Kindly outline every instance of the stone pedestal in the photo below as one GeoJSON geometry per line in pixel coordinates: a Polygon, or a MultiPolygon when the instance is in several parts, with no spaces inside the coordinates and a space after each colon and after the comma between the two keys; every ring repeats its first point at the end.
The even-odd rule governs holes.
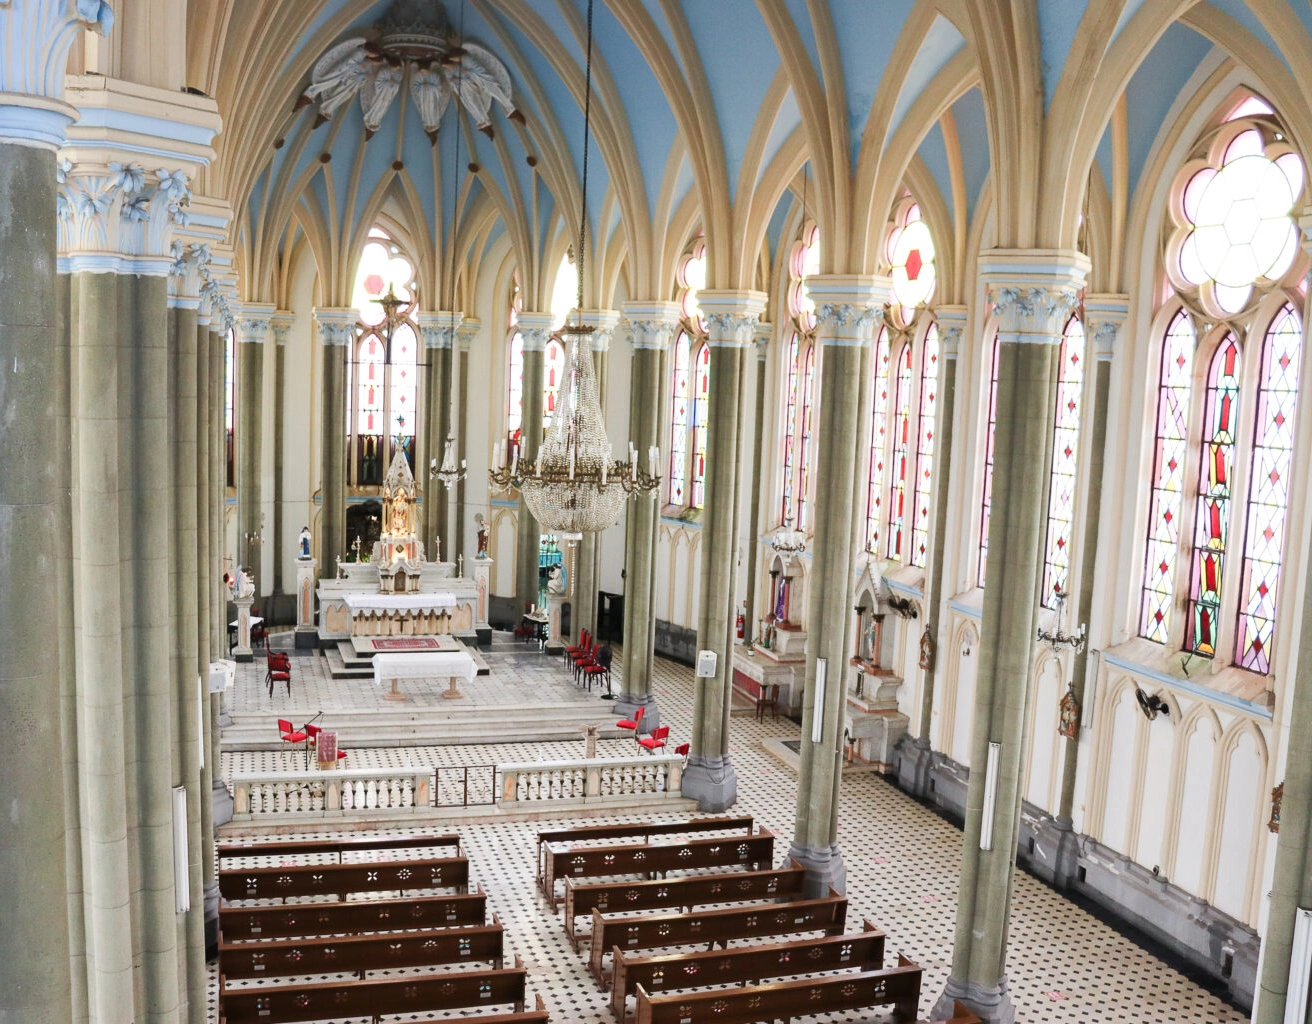
{"type": "Polygon", "coordinates": [[[562,652],[565,646],[562,636],[561,626],[563,609],[568,600],[565,594],[550,593],[547,600],[547,637],[544,649],[548,654],[558,654],[562,652]]]}
{"type": "Polygon", "coordinates": [[[297,581],[296,585],[297,605],[297,619],[295,633],[295,648],[300,649],[313,649],[317,644],[317,634],[314,611],[314,594],[317,560],[313,558],[300,558],[297,562],[297,581]]]}
{"type": "Polygon", "coordinates": [[[475,556],[472,560],[472,575],[477,595],[475,607],[475,628],[479,645],[491,643],[491,629],[488,617],[490,598],[490,582],[493,560],[484,553],[475,556]]]}
{"type": "Polygon", "coordinates": [[[237,612],[237,641],[232,654],[237,662],[251,662],[253,658],[253,651],[251,645],[251,610],[254,599],[254,594],[247,596],[234,598],[237,612]]]}
{"type": "Polygon", "coordinates": [[[749,647],[735,647],[733,652],[734,688],[753,702],[772,686],[778,711],[787,715],[796,715],[800,712],[805,674],[805,656],[790,659],[779,657],[775,650],[755,646],[749,647]]]}

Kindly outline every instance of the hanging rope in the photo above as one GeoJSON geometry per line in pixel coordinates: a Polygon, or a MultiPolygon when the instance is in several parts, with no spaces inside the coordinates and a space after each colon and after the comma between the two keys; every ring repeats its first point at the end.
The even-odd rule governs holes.
{"type": "Polygon", "coordinates": [[[584,298],[584,283],[586,259],[586,234],[588,215],[587,201],[590,136],[591,64],[593,36],[593,0],[588,0],[587,19],[585,85],[584,120],[584,146],[583,155],[580,223],[578,238],[578,276],[577,307],[580,326],[582,323],[582,314],[584,298]]]}

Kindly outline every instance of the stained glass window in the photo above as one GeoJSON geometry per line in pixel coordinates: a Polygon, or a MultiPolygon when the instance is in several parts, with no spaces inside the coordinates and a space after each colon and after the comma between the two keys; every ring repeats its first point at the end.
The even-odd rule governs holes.
{"type": "Polygon", "coordinates": [[[1192,371],[1196,337],[1192,322],[1182,310],[1170,323],[1164,340],[1158,389],[1153,482],[1150,505],[1144,588],[1141,610],[1140,636],[1163,644],[1168,638],[1173,604],[1188,446],[1187,437],[1188,418],[1192,388],[1192,371]]]}
{"type": "Polygon", "coordinates": [[[519,440],[522,423],[523,374],[524,364],[523,339],[519,332],[515,331],[512,336],[510,346],[508,399],[507,408],[508,433],[512,441],[519,440]]]}
{"type": "Polygon", "coordinates": [[[805,531],[809,524],[809,509],[808,498],[810,479],[810,462],[815,415],[814,410],[814,400],[815,346],[811,345],[806,351],[803,387],[801,399],[801,433],[798,452],[799,474],[797,498],[798,518],[797,525],[799,530],[805,531]]]}
{"type": "Polygon", "coordinates": [[[1227,334],[1218,347],[1209,367],[1206,398],[1201,469],[1199,475],[1191,571],[1191,588],[1186,625],[1186,649],[1207,657],[1215,656],[1223,574],[1229,537],[1240,391],[1241,355],[1233,335],[1227,334]]]}
{"type": "Polygon", "coordinates": [[[980,527],[980,540],[977,582],[980,587],[985,587],[989,542],[992,489],[992,480],[995,458],[995,440],[1000,347],[998,336],[995,330],[991,347],[990,364],[990,385],[988,399],[988,416],[985,437],[985,456],[980,527]]]}
{"type": "Polygon", "coordinates": [[[684,505],[686,498],[685,491],[688,433],[691,421],[691,342],[687,332],[681,332],[674,348],[669,484],[668,494],[670,505],[684,505]]]}
{"type": "Polygon", "coordinates": [[[553,338],[546,343],[543,356],[543,430],[548,429],[555,411],[566,368],[566,354],[564,346],[557,340],[553,338]]]}
{"type": "Polygon", "coordinates": [[[225,356],[225,400],[226,466],[226,487],[235,487],[235,454],[234,439],[236,380],[235,366],[236,362],[236,352],[235,329],[229,328],[226,333],[225,356]]]}
{"type": "Polygon", "coordinates": [[[710,345],[703,343],[698,354],[693,385],[692,465],[691,482],[692,505],[699,509],[704,507],[709,400],[710,366],[710,345]]]}
{"type": "Polygon", "coordinates": [[[706,262],[704,241],[699,241],[693,248],[692,252],[684,258],[677,275],[678,280],[683,289],[681,297],[682,312],[684,319],[703,335],[707,329],[698,299],[699,294],[706,286],[706,262]]]}
{"type": "Polygon", "coordinates": [[[885,477],[889,383],[890,342],[887,327],[882,327],[879,333],[874,356],[874,375],[870,453],[867,494],[866,551],[878,553],[883,511],[883,493],[885,477]]]}
{"type": "Polygon", "coordinates": [[[932,518],[931,503],[935,446],[940,356],[937,326],[931,323],[925,337],[922,356],[921,389],[918,416],[918,431],[917,458],[912,530],[911,565],[925,567],[928,550],[928,535],[932,518]]]}
{"type": "Polygon", "coordinates": [[[1085,334],[1079,318],[1072,318],[1067,324],[1060,350],[1052,458],[1050,474],[1047,533],[1045,548],[1044,586],[1041,600],[1045,607],[1056,608],[1058,591],[1066,593],[1071,559],[1071,545],[1077,475],[1085,354],[1085,334]]]}
{"type": "Polygon", "coordinates": [[[391,348],[390,399],[390,420],[389,433],[394,436],[413,436],[415,432],[417,393],[417,337],[413,327],[408,323],[403,323],[394,331],[391,348]]]}
{"type": "Polygon", "coordinates": [[[908,324],[916,309],[927,304],[932,297],[936,283],[935,248],[928,226],[922,219],[920,206],[911,199],[906,199],[895,216],[895,224],[886,241],[886,250],[891,268],[893,311],[899,323],[908,324]]]}
{"type": "Polygon", "coordinates": [[[910,433],[912,374],[912,345],[908,342],[902,346],[897,359],[898,372],[893,422],[893,449],[887,558],[902,561],[911,444],[910,433]]]}
{"type": "Polygon", "coordinates": [[[800,341],[798,334],[794,332],[791,337],[788,355],[786,379],[784,449],[782,462],[783,472],[781,523],[793,516],[793,494],[799,422],[798,415],[798,392],[800,341]]]}
{"type": "Polygon", "coordinates": [[[1265,335],[1246,519],[1246,535],[1235,653],[1236,664],[1263,674],[1271,670],[1270,650],[1274,631],[1294,439],[1301,352],[1301,326],[1292,308],[1286,305],[1278,314],[1265,335]]]}

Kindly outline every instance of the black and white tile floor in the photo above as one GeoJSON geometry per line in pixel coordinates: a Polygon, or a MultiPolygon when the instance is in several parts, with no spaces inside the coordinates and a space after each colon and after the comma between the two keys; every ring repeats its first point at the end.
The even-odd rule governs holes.
{"type": "MultiPolygon", "coordinates": [[[[1007,970],[1019,1020],[1027,1022],[1161,1024],[1240,1024],[1246,1017],[1112,929],[1023,872],[1016,875],[1007,970]]],[[[945,985],[950,962],[961,842],[961,832],[888,784],[867,773],[851,773],[842,781],[839,841],[847,863],[850,928],[869,918],[887,933],[889,955],[902,952],[925,968],[920,1012],[926,1013],[945,985]]],[[[489,911],[497,913],[506,929],[507,962],[518,954],[529,972],[530,991],[543,994],[556,1024],[588,1024],[614,1021],[606,993],[598,991],[586,969],[586,955],[572,952],[561,922],[539,898],[534,884],[537,822],[466,825],[459,828],[473,878],[487,890],[489,911]]],[[[783,717],[776,721],[733,717],[731,754],[738,777],[738,813],[750,813],[779,836],[776,847],[781,857],[793,832],[796,776],[760,746],[764,738],[795,739],[798,727],[783,717]]],[[[386,763],[480,764],[579,756],[582,741],[563,743],[445,746],[359,751],[361,767],[378,757],[386,763]]],[[[509,693],[572,687],[559,659],[527,653],[500,639],[487,657],[493,679],[509,693]]],[[[692,716],[692,672],[688,668],[657,659],[653,686],[673,744],[688,739],[692,716]]],[[[278,767],[291,753],[225,753],[222,770],[278,767]]],[[[240,671],[237,688],[261,685],[264,667],[260,661],[240,671]]],[[[811,1021],[887,1021],[887,1013],[807,1017],[811,1021]]],[[[600,742],[599,755],[612,757],[629,748],[630,740],[600,742]]],[[[210,1022],[216,1022],[216,978],[211,974],[210,1022]]]]}

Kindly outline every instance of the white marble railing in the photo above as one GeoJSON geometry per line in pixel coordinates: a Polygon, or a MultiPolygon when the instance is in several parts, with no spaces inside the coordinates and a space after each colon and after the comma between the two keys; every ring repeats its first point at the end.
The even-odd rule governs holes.
{"type": "Polygon", "coordinates": [[[498,765],[501,781],[499,804],[503,809],[517,809],[526,804],[632,802],[635,797],[650,799],[680,799],[682,757],[661,755],[613,759],[586,759],[498,765]]]}
{"type": "Polygon", "coordinates": [[[253,820],[282,815],[329,816],[375,812],[405,812],[432,806],[433,777],[432,768],[412,767],[399,769],[358,769],[236,775],[231,778],[235,820],[253,820]]]}

